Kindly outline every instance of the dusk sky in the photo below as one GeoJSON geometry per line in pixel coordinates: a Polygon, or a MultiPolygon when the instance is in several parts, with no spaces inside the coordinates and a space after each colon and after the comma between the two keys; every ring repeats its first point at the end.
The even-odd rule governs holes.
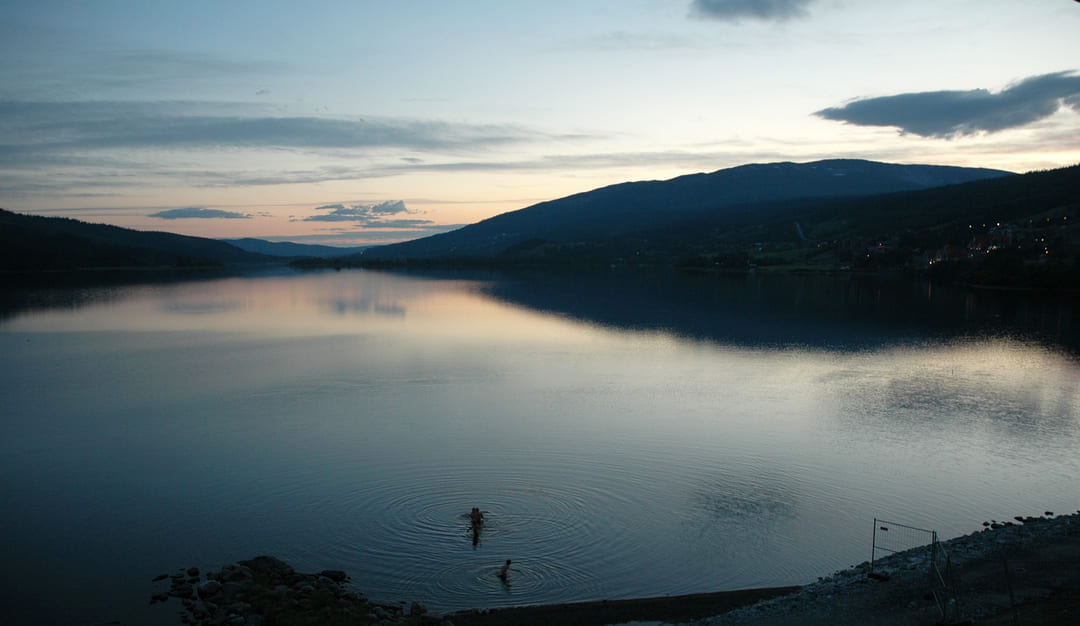
{"type": "Polygon", "coordinates": [[[998,168],[1018,172],[1080,164],[1080,3],[1070,0],[618,0],[327,2],[37,0],[0,3],[0,209],[211,237],[251,237],[346,246],[412,239],[549,199],[629,180],[660,179],[751,163],[845,158],[998,168]]]}

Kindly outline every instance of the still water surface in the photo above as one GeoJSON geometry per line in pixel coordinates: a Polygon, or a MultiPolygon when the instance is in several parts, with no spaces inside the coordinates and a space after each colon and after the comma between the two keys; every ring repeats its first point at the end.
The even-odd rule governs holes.
{"type": "Polygon", "coordinates": [[[13,295],[0,322],[0,537],[0,598],[17,621],[69,624],[175,622],[173,608],[147,607],[153,575],[183,566],[213,567],[261,554],[275,554],[304,571],[345,569],[359,591],[386,602],[419,600],[434,610],[672,594],[808,582],[868,558],[874,516],[956,535],[977,530],[983,520],[1080,508],[1080,380],[1071,307],[1066,304],[834,278],[663,276],[423,276],[351,271],[232,278],[171,284],[26,292],[13,295]],[[474,546],[466,514],[477,505],[489,520],[474,546]],[[495,575],[505,558],[514,559],[508,586],[495,575]]]}

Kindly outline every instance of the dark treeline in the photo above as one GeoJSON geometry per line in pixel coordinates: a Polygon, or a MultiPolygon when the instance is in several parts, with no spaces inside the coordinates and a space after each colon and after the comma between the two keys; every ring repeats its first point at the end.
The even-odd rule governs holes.
{"type": "Polygon", "coordinates": [[[211,269],[218,270],[233,264],[266,262],[266,257],[244,251],[228,244],[207,238],[191,237],[161,232],[146,232],[100,224],[92,224],[73,219],[24,215],[0,209],[0,271],[10,274],[25,274],[67,272],[82,270],[150,270],[175,269],[180,270],[211,269]]]}
{"type": "Polygon", "coordinates": [[[696,271],[745,272],[749,270],[913,272],[952,282],[1015,287],[1080,288],[1080,233],[1075,226],[1080,217],[1080,165],[1056,170],[996,178],[924,190],[848,198],[804,199],[742,205],[719,212],[693,211],[657,226],[606,237],[555,240],[538,236],[525,238],[489,254],[468,253],[410,258],[371,253],[340,258],[304,260],[304,266],[433,268],[440,267],[571,266],[677,267],[696,271]]]}
{"type": "MultiPolygon", "coordinates": [[[[295,268],[339,267],[478,268],[530,266],[676,267],[694,271],[739,272],[769,270],[792,271],[915,272],[943,280],[990,286],[1080,288],[1080,230],[1080,165],[1024,175],[1004,175],[937,188],[852,197],[800,198],[732,205],[712,210],[704,199],[694,195],[693,209],[656,211],[654,220],[644,219],[649,212],[638,206],[634,228],[591,230],[562,226],[542,232],[495,233],[487,222],[387,249],[400,250],[445,249],[437,254],[389,254],[377,248],[359,254],[327,259],[312,258],[294,261],[295,268]],[[478,232],[471,246],[466,231],[478,232]],[[463,245],[446,248],[448,238],[463,245]]],[[[220,269],[282,262],[217,240],[158,232],[145,232],[63,218],[29,216],[0,210],[0,269],[7,277],[82,270],[165,270],[220,269]]],[[[617,207],[602,204],[604,215],[617,214],[617,207]]],[[[541,224],[533,215],[526,223],[541,224]]]]}

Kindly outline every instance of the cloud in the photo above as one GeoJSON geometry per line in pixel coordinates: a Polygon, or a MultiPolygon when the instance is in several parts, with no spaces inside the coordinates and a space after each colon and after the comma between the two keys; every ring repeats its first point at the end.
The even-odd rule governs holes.
{"type": "Polygon", "coordinates": [[[352,222],[363,228],[417,228],[432,225],[433,221],[420,219],[405,219],[389,220],[387,216],[416,215],[420,212],[408,209],[403,201],[398,200],[374,204],[355,204],[351,205],[333,204],[316,207],[315,211],[327,211],[303,218],[299,221],[312,222],[352,222]]]}
{"type": "Polygon", "coordinates": [[[190,207],[192,208],[184,208],[164,210],[151,214],[147,217],[152,217],[171,220],[196,218],[207,219],[251,219],[253,216],[249,214],[213,209],[190,207]]]}
{"type": "Polygon", "coordinates": [[[260,105],[229,104],[225,105],[195,102],[41,102],[0,100],[0,136],[4,137],[0,155],[14,151],[87,150],[142,148],[170,149],[180,147],[210,148],[227,147],[281,149],[333,149],[402,148],[424,150],[468,148],[525,141],[539,137],[536,133],[515,126],[452,123],[432,120],[299,116],[276,116],[260,105]]]}
{"type": "Polygon", "coordinates": [[[1009,86],[996,94],[986,90],[919,92],[856,100],[843,106],[818,111],[813,114],[826,119],[864,126],[896,126],[901,132],[927,137],[951,138],[1020,127],[1050,116],[1064,106],[1080,112],[1080,77],[1071,70],[1031,77],[1009,86]]]}
{"type": "Polygon", "coordinates": [[[246,102],[164,101],[39,101],[0,98],[0,193],[7,197],[37,197],[48,191],[79,195],[98,188],[125,189],[150,186],[221,187],[289,185],[401,175],[433,163],[446,162],[507,145],[555,140],[578,143],[596,138],[579,134],[547,132],[522,126],[447,122],[433,119],[308,116],[281,117],[275,106],[246,102]],[[218,159],[234,150],[265,154],[274,158],[230,159],[218,159]],[[304,158],[290,160],[287,168],[267,164],[284,162],[278,157],[281,151],[295,152],[304,158]]]}
{"type": "Polygon", "coordinates": [[[145,85],[149,82],[205,81],[211,79],[235,80],[242,76],[280,75],[289,71],[289,67],[281,63],[268,61],[236,61],[200,53],[156,50],[138,50],[140,51],[103,54],[101,58],[88,58],[81,61],[86,65],[81,68],[100,88],[103,83],[107,86],[145,85]]]}
{"type": "Polygon", "coordinates": [[[691,15],[698,18],[725,21],[738,21],[744,18],[755,19],[767,21],[783,21],[808,15],[807,7],[816,0],[693,0],[691,4],[691,15]]]}
{"type": "Polygon", "coordinates": [[[365,228],[378,228],[401,229],[413,230],[414,229],[426,228],[435,225],[432,220],[420,219],[399,219],[397,220],[385,220],[361,224],[360,227],[365,228]]]}
{"type": "Polygon", "coordinates": [[[388,201],[373,206],[371,209],[372,213],[379,215],[389,215],[405,213],[410,213],[403,201],[388,201]]]}

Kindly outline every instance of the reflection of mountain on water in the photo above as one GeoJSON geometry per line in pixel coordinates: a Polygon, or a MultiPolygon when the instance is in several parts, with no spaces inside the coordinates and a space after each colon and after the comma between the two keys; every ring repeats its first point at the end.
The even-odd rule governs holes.
{"type": "MultiPolygon", "coordinates": [[[[242,275],[249,276],[262,276],[279,275],[283,273],[282,268],[268,268],[257,272],[249,270],[243,273],[236,271],[113,271],[59,272],[51,276],[47,283],[40,276],[21,279],[17,274],[0,277],[0,320],[5,320],[27,312],[61,309],[75,310],[104,301],[114,301],[126,298],[144,288],[204,282],[208,283],[242,275]]],[[[184,304],[172,309],[176,313],[202,313],[223,312],[219,310],[181,310],[184,304]]]]}
{"type": "Polygon", "coordinates": [[[522,273],[488,284],[486,293],[504,301],[596,324],[633,330],[664,331],[692,338],[746,346],[779,346],[800,345],[840,349],[861,348],[970,334],[1019,335],[1080,351],[1080,337],[1074,322],[1077,294],[1043,294],[1018,291],[1005,292],[933,285],[907,278],[847,275],[752,274],[735,276],[671,272],[655,273],[611,271],[587,273],[522,273]]]}

